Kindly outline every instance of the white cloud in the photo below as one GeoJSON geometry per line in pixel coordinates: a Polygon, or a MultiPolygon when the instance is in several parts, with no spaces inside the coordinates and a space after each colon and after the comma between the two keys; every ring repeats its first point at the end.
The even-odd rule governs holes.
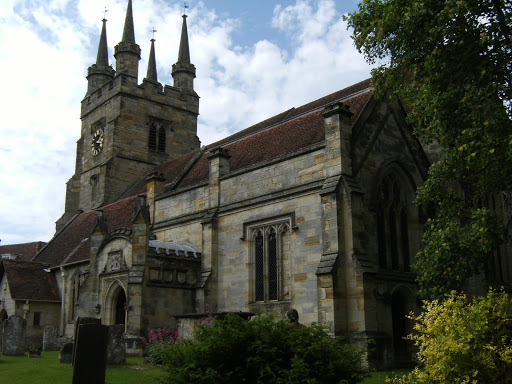
{"type": "MultiPolygon", "coordinates": [[[[110,57],[113,62],[114,46],[121,40],[127,0],[12,0],[0,4],[0,64],[3,91],[2,102],[3,114],[0,126],[0,172],[3,181],[0,195],[2,202],[0,232],[1,244],[40,240],[48,241],[54,232],[54,223],[62,214],[64,207],[65,183],[73,174],[76,144],[80,134],[80,102],[85,93],[87,68],[95,59],[104,7],[108,8],[107,33],[110,57]]],[[[253,29],[241,19],[222,18],[204,2],[199,2],[189,9],[188,22],[192,63],[197,67],[196,90],[201,97],[198,134],[203,144],[208,144],[294,106],[298,106],[370,76],[369,69],[352,45],[346,25],[332,0],[310,1],[297,0],[294,5],[286,7],[276,6],[273,15],[268,15],[275,33],[286,35],[290,42],[289,47],[282,47],[263,39],[251,46],[241,46],[233,41],[234,32],[253,29]]],[[[136,39],[142,50],[139,74],[139,82],[145,76],[152,28],[156,27],[156,51],[159,81],[172,85],[171,66],[177,60],[182,9],[180,4],[163,0],[138,0],[133,2],[136,39]]]]}

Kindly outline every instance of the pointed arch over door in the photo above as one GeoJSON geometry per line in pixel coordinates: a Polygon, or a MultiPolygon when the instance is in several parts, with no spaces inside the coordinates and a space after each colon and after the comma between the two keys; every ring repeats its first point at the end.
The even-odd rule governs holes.
{"type": "Polygon", "coordinates": [[[105,297],[104,304],[105,311],[103,311],[102,322],[107,325],[120,324],[126,324],[127,308],[128,296],[127,298],[126,290],[123,285],[119,280],[115,280],[110,286],[105,297]]]}

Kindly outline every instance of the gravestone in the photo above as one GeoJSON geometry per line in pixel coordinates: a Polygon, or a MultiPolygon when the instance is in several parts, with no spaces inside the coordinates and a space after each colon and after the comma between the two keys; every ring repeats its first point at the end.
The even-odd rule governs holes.
{"type": "Polygon", "coordinates": [[[58,349],[57,346],[57,333],[54,327],[52,326],[48,326],[44,328],[43,339],[43,351],[55,351],[58,349]]]}
{"type": "Polygon", "coordinates": [[[40,358],[41,356],[41,349],[39,348],[30,348],[28,352],[28,357],[31,358],[40,358]]]}
{"type": "Polygon", "coordinates": [[[105,384],[107,350],[108,330],[107,326],[99,324],[83,324],[78,327],[77,337],[75,341],[74,356],[74,367],[72,384],[105,384]]]}
{"type": "Polygon", "coordinates": [[[115,365],[126,364],[126,352],[124,336],[125,325],[112,325],[108,327],[108,334],[107,357],[107,364],[115,365]]]}
{"type": "Polygon", "coordinates": [[[60,350],[59,355],[59,362],[62,363],[72,363],[73,351],[73,343],[71,342],[66,342],[60,350]]]}
{"type": "MultiPolygon", "coordinates": [[[[101,320],[100,318],[88,317],[77,317],[75,320],[74,334],[74,338],[75,348],[78,335],[78,330],[80,325],[83,324],[101,324],[101,320]]],[[[75,357],[75,349],[73,350],[72,365],[74,365],[75,357]]]]}
{"type": "Polygon", "coordinates": [[[2,354],[7,355],[24,355],[26,347],[26,320],[18,315],[13,315],[3,322],[2,327],[2,354]]]}

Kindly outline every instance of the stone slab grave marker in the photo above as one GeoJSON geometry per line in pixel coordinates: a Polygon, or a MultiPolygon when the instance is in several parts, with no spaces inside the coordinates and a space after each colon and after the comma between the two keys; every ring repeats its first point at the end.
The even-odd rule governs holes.
{"type": "Polygon", "coordinates": [[[55,351],[58,349],[57,346],[57,333],[54,327],[52,326],[48,326],[44,328],[43,339],[43,351],[55,351]]]}
{"type": "MultiPolygon", "coordinates": [[[[101,324],[101,319],[92,317],[78,317],[75,319],[74,334],[74,347],[76,347],[76,345],[78,334],[79,325],[84,324],[101,324]]],[[[72,365],[74,365],[75,357],[75,352],[76,348],[74,348],[72,354],[72,365]]]]}
{"type": "Polygon", "coordinates": [[[115,365],[126,364],[126,349],[125,345],[124,334],[125,326],[120,324],[118,325],[114,325],[108,326],[108,334],[107,357],[107,364],[115,365]]]}
{"type": "Polygon", "coordinates": [[[40,358],[41,356],[41,349],[39,348],[32,348],[34,349],[29,349],[28,353],[28,357],[31,358],[40,358]]]}
{"type": "Polygon", "coordinates": [[[2,324],[2,354],[7,355],[24,355],[26,348],[26,320],[18,315],[14,315],[5,320],[2,324]]]}
{"type": "Polygon", "coordinates": [[[105,384],[107,350],[108,332],[108,327],[100,324],[82,324],[78,326],[77,337],[75,341],[74,356],[74,364],[72,384],[105,384]]]}
{"type": "Polygon", "coordinates": [[[73,351],[73,342],[69,342],[64,344],[59,353],[59,362],[62,363],[72,363],[73,351]]]}

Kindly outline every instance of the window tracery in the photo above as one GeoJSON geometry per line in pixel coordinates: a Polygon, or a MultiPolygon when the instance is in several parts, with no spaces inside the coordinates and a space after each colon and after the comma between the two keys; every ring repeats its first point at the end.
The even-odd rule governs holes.
{"type": "Polygon", "coordinates": [[[284,285],[285,285],[283,269],[284,270],[283,260],[288,247],[285,246],[287,234],[289,234],[291,227],[289,219],[272,223],[266,223],[248,228],[252,244],[254,272],[254,301],[260,302],[278,301],[284,299],[284,285]]]}
{"type": "Polygon", "coordinates": [[[406,271],[410,271],[409,229],[408,223],[409,217],[408,207],[412,198],[402,179],[392,172],[383,178],[380,183],[378,189],[377,218],[377,223],[379,266],[382,269],[386,269],[406,271]]]}
{"type": "Polygon", "coordinates": [[[149,122],[148,145],[149,150],[161,153],[166,153],[167,132],[167,128],[168,124],[166,122],[154,119],[149,122]]]}
{"type": "Polygon", "coordinates": [[[76,319],[78,315],[80,292],[81,281],[80,276],[80,272],[76,271],[73,275],[71,279],[71,293],[70,291],[71,297],[70,296],[71,302],[71,307],[70,305],[71,313],[71,318],[72,320],[76,319]]]}

